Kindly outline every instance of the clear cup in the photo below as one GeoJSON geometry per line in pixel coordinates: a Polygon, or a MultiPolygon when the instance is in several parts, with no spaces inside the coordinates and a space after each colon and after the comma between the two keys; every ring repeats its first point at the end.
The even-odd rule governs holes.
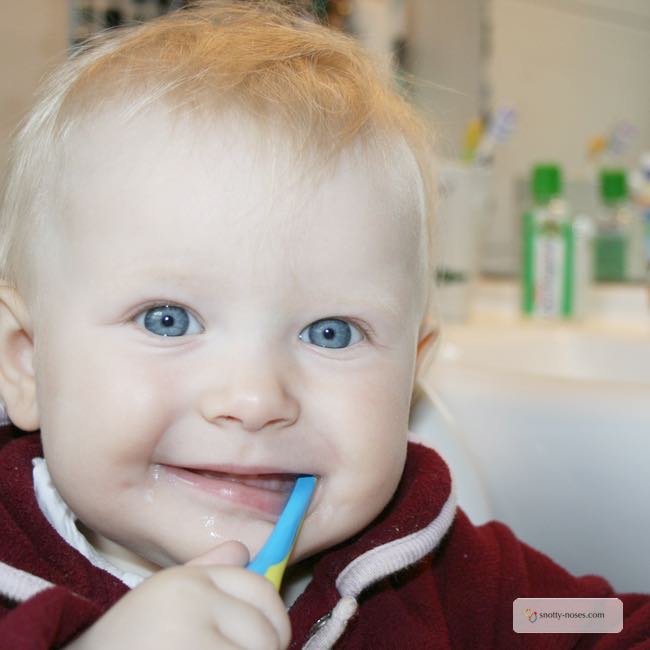
{"type": "Polygon", "coordinates": [[[439,176],[440,194],[436,232],[436,293],[441,319],[448,322],[465,321],[470,315],[472,299],[479,270],[479,263],[484,230],[494,209],[493,173],[491,169],[447,162],[441,167],[439,176]]]}

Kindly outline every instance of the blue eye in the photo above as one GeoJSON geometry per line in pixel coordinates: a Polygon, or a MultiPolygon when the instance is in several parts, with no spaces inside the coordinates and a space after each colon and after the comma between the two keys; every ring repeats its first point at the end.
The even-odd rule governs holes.
{"type": "Polygon", "coordinates": [[[150,332],[157,335],[162,336],[176,337],[200,333],[204,330],[195,317],[182,307],[170,305],[161,305],[149,309],[143,312],[136,317],[135,321],[150,332]]]}
{"type": "Polygon", "coordinates": [[[344,320],[336,319],[322,319],[311,324],[301,331],[299,335],[300,340],[320,347],[331,348],[344,348],[356,343],[363,339],[363,336],[359,329],[344,320]]]}

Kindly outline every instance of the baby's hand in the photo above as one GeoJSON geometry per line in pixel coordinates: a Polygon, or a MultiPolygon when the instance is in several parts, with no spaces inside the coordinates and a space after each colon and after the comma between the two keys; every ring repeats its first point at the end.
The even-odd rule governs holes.
{"type": "Polygon", "coordinates": [[[265,578],[243,568],[249,559],[244,545],[228,542],[186,565],[161,570],[125,596],[84,633],[68,646],[67,650],[137,649],[174,650],[196,649],[205,650],[226,648],[254,650],[285,649],[290,641],[290,624],[283,602],[271,583],[265,578]]]}

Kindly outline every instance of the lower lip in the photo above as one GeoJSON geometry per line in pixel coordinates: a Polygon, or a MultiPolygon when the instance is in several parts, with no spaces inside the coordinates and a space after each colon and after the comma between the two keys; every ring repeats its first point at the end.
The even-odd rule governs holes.
{"type": "Polygon", "coordinates": [[[249,485],[235,480],[210,477],[177,467],[169,466],[162,466],[169,476],[212,496],[216,496],[237,506],[258,512],[271,517],[274,521],[280,515],[290,495],[290,490],[284,491],[268,489],[249,485]]]}

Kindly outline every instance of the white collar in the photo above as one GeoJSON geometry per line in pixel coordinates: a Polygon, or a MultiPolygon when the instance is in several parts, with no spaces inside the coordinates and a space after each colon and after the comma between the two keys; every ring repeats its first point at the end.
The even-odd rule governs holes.
{"type": "Polygon", "coordinates": [[[106,555],[101,553],[91,545],[79,530],[76,525],[77,518],[55,488],[50,475],[44,458],[32,458],[34,488],[37,502],[43,514],[51,525],[62,538],[95,566],[108,572],[129,587],[134,588],[151,575],[151,572],[146,572],[140,568],[132,570],[125,570],[119,567],[116,562],[106,555]]]}

